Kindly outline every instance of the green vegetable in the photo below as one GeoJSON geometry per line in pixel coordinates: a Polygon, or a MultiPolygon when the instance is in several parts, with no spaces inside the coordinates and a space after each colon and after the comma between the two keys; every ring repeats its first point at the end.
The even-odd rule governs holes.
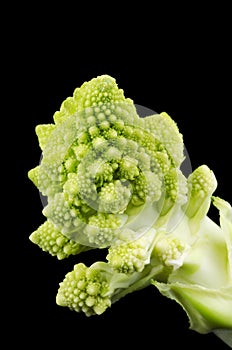
{"type": "Polygon", "coordinates": [[[101,314],[115,302],[127,294],[149,285],[152,277],[159,273],[162,268],[160,266],[154,267],[149,266],[141,272],[135,272],[131,274],[121,273],[114,270],[110,264],[102,261],[94,262],[89,268],[84,263],[79,263],[74,266],[74,270],[66,274],[65,278],[60,284],[56,298],[57,305],[65,306],[77,312],[84,312],[88,316],[101,314]]]}
{"type": "Polygon", "coordinates": [[[84,312],[86,316],[99,315],[105,312],[117,301],[128,294],[150,286],[157,288],[162,295],[177,302],[187,314],[190,328],[202,334],[213,332],[232,348],[232,208],[228,202],[214,195],[217,185],[217,181],[213,172],[207,165],[202,165],[195,169],[187,177],[182,173],[181,166],[184,160],[184,150],[183,137],[173,119],[165,112],[140,118],[132,100],[124,96],[123,90],[118,88],[115,79],[107,75],[102,75],[85,83],[63,102],[59,111],[55,112],[52,124],[36,126],[36,132],[42,152],[41,162],[28,172],[28,176],[41,193],[48,201],[42,212],[46,221],[30,235],[29,239],[43,250],[60,260],[89,250],[106,249],[105,261],[96,261],[90,267],[81,262],[76,262],[73,271],[68,272],[59,286],[56,298],[57,304],[78,312],[84,312]],[[219,223],[214,222],[209,215],[209,210],[212,205],[219,211],[219,223]]]}
{"type": "Polygon", "coordinates": [[[79,88],[74,91],[73,97],[69,97],[61,104],[61,109],[54,114],[54,124],[36,126],[36,132],[42,152],[42,158],[41,163],[29,171],[28,176],[43,195],[47,197],[47,204],[43,210],[44,216],[68,239],[82,245],[97,248],[105,248],[122,239],[127,240],[127,235],[123,229],[132,229],[134,236],[129,239],[135,239],[144,233],[154,222],[160,213],[168,212],[176,202],[183,200],[184,196],[179,195],[181,186],[183,195],[186,191],[184,178],[179,168],[184,158],[182,137],[174,121],[165,113],[157,114],[144,118],[140,118],[132,100],[124,97],[123,91],[117,87],[116,80],[106,74],[85,83],[79,88]],[[141,217],[146,217],[146,221],[141,221],[141,217]],[[155,210],[150,211],[153,205],[155,210]]]}
{"type": "MultiPolygon", "coordinates": [[[[212,199],[214,205],[219,209],[220,217],[220,227],[206,216],[202,218],[200,227],[194,236],[196,236],[195,240],[191,243],[191,247],[181,267],[169,274],[167,281],[164,284],[154,279],[152,282],[164,296],[168,297],[178,302],[186,312],[190,321],[190,328],[202,333],[207,333],[212,331],[224,340],[228,345],[232,346],[232,246],[232,209],[229,203],[218,197],[213,196],[212,199]]],[[[177,236],[185,236],[182,230],[177,228],[175,231],[177,236]]]]}
{"type": "Polygon", "coordinates": [[[51,221],[45,221],[39,228],[30,235],[30,240],[34,243],[41,247],[42,250],[49,253],[53,256],[55,256],[60,260],[66,258],[71,255],[75,255],[88,250],[92,247],[85,246],[78,243],[72,240],[70,240],[61,233],[54,225],[51,221]]]}

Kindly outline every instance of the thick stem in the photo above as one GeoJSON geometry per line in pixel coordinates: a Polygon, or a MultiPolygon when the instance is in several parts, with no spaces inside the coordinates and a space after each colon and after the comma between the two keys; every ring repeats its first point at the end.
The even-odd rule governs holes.
{"type": "Polygon", "coordinates": [[[142,273],[138,275],[138,279],[127,288],[119,289],[112,297],[111,302],[113,303],[117,301],[128,294],[133,292],[144,288],[150,285],[151,284],[151,280],[153,279],[163,271],[163,266],[161,265],[157,265],[159,266],[151,267],[149,264],[143,271],[142,273]]]}

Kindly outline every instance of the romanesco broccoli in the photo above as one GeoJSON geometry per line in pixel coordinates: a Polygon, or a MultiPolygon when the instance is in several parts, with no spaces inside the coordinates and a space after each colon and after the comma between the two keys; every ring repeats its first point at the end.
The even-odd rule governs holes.
{"type": "Polygon", "coordinates": [[[122,226],[133,230],[135,239],[145,232],[157,217],[159,212],[168,212],[180,198],[179,193],[183,193],[182,199],[186,200],[185,185],[179,167],[184,158],[182,137],[174,121],[165,113],[144,118],[140,118],[132,100],[124,97],[123,90],[119,89],[114,78],[107,75],[102,75],[87,82],[75,90],[73,96],[66,99],[62,104],[60,110],[54,114],[54,124],[36,125],[36,132],[42,152],[42,158],[40,164],[28,172],[28,176],[39,190],[47,199],[47,204],[43,210],[43,214],[63,235],[79,244],[99,248],[105,248],[118,241],[122,226]],[[138,219],[134,221],[135,217],[144,216],[147,206],[155,205],[154,216],[149,210],[149,219],[147,223],[140,221],[140,228],[137,227],[138,219]]]}
{"type": "Polygon", "coordinates": [[[53,223],[47,220],[35,231],[29,237],[31,241],[39,246],[44,251],[49,253],[53,256],[57,256],[59,260],[66,258],[71,255],[75,255],[88,250],[92,248],[78,243],[72,240],[70,240],[65,236],[55,227],[53,223]]]}
{"type": "Polygon", "coordinates": [[[82,312],[87,316],[100,315],[110,308],[112,304],[129,294],[149,286],[155,286],[161,294],[179,303],[189,318],[190,328],[202,334],[212,332],[232,348],[232,209],[230,203],[213,194],[217,187],[217,180],[212,170],[204,164],[195,169],[187,176],[182,173],[181,166],[185,158],[183,138],[174,120],[165,112],[140,117],[132,99],[124,97],[124,91],[118,87],[114,78],[108,75],[101,75],[83,84],[74,91],[73,96],[67,98],[53,116],[54,123],[36,126],[35,130],[42,153],[41,162],[28,172],[28,177],[47,200],[42,212],[46,221],[30,235],[30,240],[42,249],[61,260],[91,249],[106,249],[106,261],[97,261],[87,267],[82,261],[75,264],[73,271],[68,272],[59,286],[56,299],[58,305],[67,307],[77,312],[82,312]],[[219,211],[219,224],[210,219],[209,210],[212,205],[219,211]]]}
{"type": "Polygon", "coordinates": [[[77,312],[84,312],[86,316],[99,315],[103,313],[114,303],[129,293],[149,285],[151,279],[155,276],[162,270],[162,266],[157,266],[153,267],[149,265],[141,272],[136,272],[128,274],[116,271],[110,264],[99,260],[88,267],[82,263],[75,264],[73,271],[67,273],[63,281],[59,285],[56,301],[58,305],[65,307],[77,312]]]}

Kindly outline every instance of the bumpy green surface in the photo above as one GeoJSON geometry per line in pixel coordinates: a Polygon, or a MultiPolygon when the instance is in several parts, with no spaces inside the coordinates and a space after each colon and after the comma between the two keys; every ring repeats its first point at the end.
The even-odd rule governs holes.
{"type": "MultiPolygon", "coordinates": [[[[103,248],[115,243],[119,239],[123,228],[132,228],[132,219],[139,214],[143,215],[144,207],[148,204],[156,203],[158,212],[164,209],[166,213],[174,204],[177,199],[181,182],[178,169],[183,159],[183,140],[175,123],[166,113],[140,118],[131,99],[125,98],[123,90],[118,88],[115,79],[107,75],[103,75],[86,82],[75,90],[73,96],[66,99],[62,104],[60,110],[53,115],[54,124],[36,125],[36,132],[42,152],[41,163],[29,171],[28,176],[43,195],[47,197],[47,204],[43,211],[44,216],[64,235],[70,240],[86,246],[103,248]],[[165,192],[165,199],[161,196],[165,192]]],[[[139,232],[135,226],[133,239],[137,239],[142,231],[142,226],[139,232]]]]}
{"type": "Polygon", "coordinates": [[[84,83],[74,91],[73,96],[67,98],[53,117],[54,124],[37,125],[35,130],[42,153],[41,162],[28,172],[29,178],[43,195],[47,198],[47,203],[42,212],[46,221],[30,235],[30,240],[46,252],[60,260],[91,249],[108,248],[104,261],[97,261],[88,267],[80,261],[75,264],[73,271],[68,272],[59,286],[56,300],[57,304],[78,312],[82,312],[87,316],[100,315],[108,310],[111,305],[126,295],[151,285],[155,286],[163,295],[179,303],[188,316],[191,329],[201,333],[213,332],[232,348],[232,209],[229,203],[218,197],[212,196],[218,184],[213,172],[207,165],[198,166],[186,179],[180,168],[184,158],[184,150],[183,139],[174,120],[165,112],[140,118],[133,101],[125,97],[123,90],[118,88],[115,79],[107,75],[102,75],[84,83]],[[209,210],[212,203],[219,211],[219,225],[209,218],[209,210]]]}

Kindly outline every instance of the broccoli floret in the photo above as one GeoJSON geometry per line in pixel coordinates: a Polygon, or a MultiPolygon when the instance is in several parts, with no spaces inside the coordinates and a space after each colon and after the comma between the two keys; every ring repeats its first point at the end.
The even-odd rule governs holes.
{"type": "MultiPolygon", "coordinates": [[[[157,205],[156,211],[160,211],[162,193],[165,193],[165,203],[177,201],[179,191],[179,183],[175,171],[177,167],[175,163],[176,155],[172,151],[172,145],[179,143],[178,147],[183,148],[182,137],[171,118],[165,115],[153,118],[149,116],[149,121],[143,125],[132,100],[125,97],[123,91],[117,87],[116,80],[107,75],[103,75],[84,83],[80,88],[75,90],[73,96],[66,99],[61,105],[61,109],[54,114],[54,124],[38,125],[36,131],[42,151],[42,158],[40,164],[28,172],[28,176],[37,187],[43,196],[47,197],[47,204],[43,211],[44,216],[50,221],[69,239],[75,240],[79,244],[102,247],[109,246],[117,240],[118,231],[106,226],[97,228],[98,233],[92,234],[97,229],[92,229],[91,217],[96,217],[100,213],[106,213],[111,215],[113,222],[119,221],[120,214],[124,216],[119,226],[130,224],[128,228],[134,230],[134,239],[136,239],[136,230],[133,224],[135,216],[142,215],[148,203],[157,205]],[[162,124],[161,118],[165,118],[164,124],[170,135],[155,132],[156,127],[152,128],[152,122],[162,124]],[[171,129],[175,136],[171,137],[171,129]]],[[[165,205],[166,213],[172,206],[165,205]]],[[[148,225],[144,223],[144,230],[148,225]]]]}
{"type": "MultiPolygon", "coordinates": [[[[152,252],[156,236],[156,231],[152,228],[147,232],[137,239],[130,242],[121,242],[117,244],[113,245],[108,249],[108,253],[106,257],[109,263],[115,270],[119,272],[126,273],[140,272],[144,269],[145,265],[150,263],[151,250],[152,252]]],[[[135,233],[127,232],[125,234],[128,238],[131,234],[131,237],[133,237],[135,233]]]]}
{"type": "Polygon", "coordinates": [[[38,138],[40,148],[43,150],[48,142],[51,134],[55,128],[55,125],[53,124],[40,124],[42,125],[37,125],[35,129],[36,134],[38,138]]]}
{"type": "Polygon", "coordinates": [[[61,306],[66,306],[77,312],[84,312],[88,316],[96,314],[100,315],[112,304],[109,296],[110,288],[110,280],[108,275],[112,276],[108,271],[108,267],[103,263],[97,262],[89,268],[82,263],[77,264],[74,266],[74,270],[66,274],[65,279],[60,284],[56,299],[57,304],[61,306]]]}
{"type": "Polygon", "coordinates": [[[179,167],[185,158],[184,154],[183,141],[183,135],[179,131],[178,127],[174,120],[165,112],[148,116],[140,119],[140,124],[153,135],[164,145],[170,154],[176,166],[179,167]]]}
{"type": "Polygon", "coordinates": [[[32,233],[29,238],[32,242],[38,245],[43,251],[47,252],[53,256],[56,256],[60,260],[68,257],[71,255],[75,255],[90,249],[90,247],[78,244],[77,242],[70,240],[65,236],[55,227],[53,223],[49,221],[45,221],[42,225],[40,225],[38,229],[32,233]]]}
{"type": "Polygon", "coordinates": [[[75,264],[73,271],[67,273],[64,279],[60,284],[56,298],[56,303],[60,306],[67,307],[77,312],[83,312],[87,316],[100,315],[106,311],[111,305],[129,293],[140,289],[141,285],[144,287],[148,285],[152,277],[154,277],[160,270],[160,268],[149,268],[140,273],[136,272],[132,274],[128,274],[117,272],[107,262],[99,261],[94,263],[89,267],[82,263],[75,264]]]}
{"type": "Polygon", "coordinates": [[[130,200],[131,194],[131,192],[127,185],[127,183],[119,180],[114,180],[116,181],[104,184],[101,189],[99,193],[98,200],[98,210],[101,212],[117,214],[119,214],[123,213],[126,209],[130,200]]]}
{"type": "Polygon", "coordinates": [[[99,212],[95,214],[97,215],[92,215],[89,219],[88,223],[85,228],[83,232],[84,235],[83,240],[85,239],[94,247],[104,248],[112,244],[117,240],[120,233],[120,229],[123,225],[127,217],[123,215],[114,215],[110,213],[105,213],[99,212]]]}
{"type": "Polygon", "coordinates": [[[182,266],[185,256],[189,250],[189,246],[184,242],[174,236],[170,234],[168,235],[164,233],[160,235],[159,235],[156,241],[155,242],[154,247],[152,252],[152,256],[158,259],[159,262],[168,267],[172,267],[174,270],[182,266]]]}
{"type": "Polygon", "coordinates": [[[197,215],[197,211],[200,211],[200,215],[203,216],[207,213],[211,203],[211,197],[212,193],[216,190],[217,185],[217,181],[215,176],[211,169],[205,165],[200,166],[191,173],[188,178],[188,183],[189,191],[188,189],[189,197],[188,202],[186,208],[186,215],[190,218],[197,215]]]}
{"type": "Polygon", "coordinates": [[[124,91],[118,88],[116,81],[114,78],[108,75],[102,75],[83,83],[80,88],[76,88],[74,92],[72,97],[68,97],[61,105],[60,111],[55,112],[54,117],[55,123],[61,123],[65,119],[76,112],[79,112],[85,110],[85,114],[89,119],[90,124],[92,120],[92,116],[93,112],[97,113],[98,119],[102,120],[101,119],[102,106],[108,106],[108,108],[104,108],[105,114],[111,116],[111,119],[114,119],[113,111],[115,106],[120,105],[120,103],[126,101],[127,104],[133,106],[133,100],[124,97],[124,91]]]}
{"type": "Polygon", "coordinates": [[[85,82],[74,90],[73,95],[67,98],[53,116],[54,123],[37,125],[35,130],[42,153],[40,164],[28,171],[28,177],[47,200],[42,212],[46,220],[39,228],[30,235],[30,240],[42,249],[61,260],[93,248],[106,249],[106,261],[97,261],[88,267],[82,262],[76,264],[73,271],[68,272],[59,286],[56,300],[58,305],[65,306],[89,316],[102,314],[114,303],[128,294],[153,284],[165,296],[178,302],[188,314],[191,328],[201,333],[213,332],[232,348],[232,212],[231,205],[219,197],[213,195],[217,185],[217,181],[212,170],[203,164],[197,168],[187,177],[182,173],[181,166],[185,158],[183,138],[174,120],[165,112],[139,117],[133,100],[124,96],[124,91],[119,89],[115,79],[108,75],[102,75],[85,82]],[[219,210],[219,223],[214,222],[210,217],[211,203],[219,210]]]}

